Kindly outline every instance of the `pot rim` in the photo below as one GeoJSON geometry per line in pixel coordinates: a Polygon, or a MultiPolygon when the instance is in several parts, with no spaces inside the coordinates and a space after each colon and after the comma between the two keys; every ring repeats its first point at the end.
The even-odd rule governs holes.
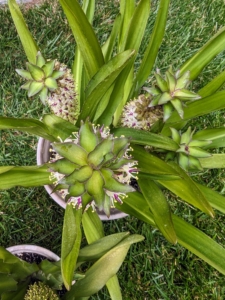
{"type": "Polygon", "coordinates": [[[6,250],[10,252],[15,255],[15,254],[26,253],[33,253],[41,255],[45,257],[50,260],[57,261],[61,260],[60,259],[60,257],[58,255],[51,251],[43,247],[34,245],[24,244],[20,244],[22,245],[17,245],[6,248],[6,250]]]}

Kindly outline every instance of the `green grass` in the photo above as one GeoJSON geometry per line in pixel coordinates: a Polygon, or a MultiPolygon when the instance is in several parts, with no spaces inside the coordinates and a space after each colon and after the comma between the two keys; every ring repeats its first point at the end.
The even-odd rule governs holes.
{"type": "MultiPolygon", "coordinates": [[[[183,300],[204,299],[223,300],[225,292],[225,277],[197,257],[179,245],[172,245],[167,242],[158,231],[132,217],[128,217],[124,219],[105,223],[105,230],[107,234],[123,231],[145,235],[145,241],[132,246],[118,275],[125,300],[146,299],[183,300]]],[[[35,188],[27,190],[22,188],[16,188],[0,192],[0,244],[6,247],[17,244],[28,243],[40,245],[50,249],[60,255],[60,247],[63,210],[51,200],[43,188],[35,188]]],[[[225,5],[223,0],[207,0],[203,1],[195,0],[171,0],[171,4],[165,37],[158,55],[156,66],[165,71],[171,63],[176,69],[200,48],[207,40],[225,24],[225,5]]],[[[0,13],[0,115],[15,117],[34,117],[40,119],[45,110],[39,101],[27,98],[26,93],[18,87],[23,83],[15,72],[15,68],[23,68],[26,61],[24,53],[7,8],[1,8],[0,13]]],[[[71,67],[75,49],[75,45],[73,37],[62,11],[55,5],[44,4],[31,10],[24,10],[25,17],[28,25],[44,54],[48,58],[56,58],[61,62],[67,63],[71,67]]],[[[2,131],[0,135],[0,165],[30,165],[35,164],[35,153],[37,138],[15,131],[2,131]]],[[[218,212],[214,220],[185,204],[175,197],[170,195],[169,199],[173,212],[183,217],[187,221],[198,227],[222,245],[225,246],[224,238],[225,234],[224,216],[218,212]]],[[[114,0],[106,1],[98,1],[94,23],[95,30],[100,40],[104,42],[112,27],[112,22],[118,12],[118,2],[114,0]]],[[[223,70],[225,62],[225,56],[223,52],[211,62],[193,85],[194,90],[199,89],[223,70]]],[[[225,181],[224,170],[203,171],[198,178],[214,189],[225,193],[225,181]]],[[[193,125],[198,129],[214,126],[224,126],[224,111],[199,118],[193,121],[193,125]]],[[[143,44],[143,50],[152,28],[158,2],[154,0],[152,4],[152,11],[143,44]]],[[[90,299],[110,299],[106,288],[90,299]]],[[[143,54],[142,50],[137,61],[137,66],[143,54]]]]}

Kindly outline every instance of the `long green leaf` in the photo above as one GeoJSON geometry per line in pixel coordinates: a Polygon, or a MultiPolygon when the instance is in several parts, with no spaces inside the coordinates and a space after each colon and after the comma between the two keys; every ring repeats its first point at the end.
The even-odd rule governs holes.
{"type": "MultiPolygon", "coordinates": [[[[94,242],[104,237],[104,230],[103,225],[97,213],[93,212],[91,208],[90,208],[83,214],[82,223],[83,227],[86,238],[89,244],[94,242]]],[[[122,300],[122,297],[118,280],[116,275],[115,275],[107,281],[106,285],[112,299],[113,300],[122,300]]]]}
{"type": "Polygon", "coordinates": [[[213,155],[207,158],[200,158],[199,160],[202,167],[208,169],[214,169],[225,168],[225,154],[211,154],[213,155]]]}
{"type": "Polygon", "coordinates": [[[173,224],[172,219],[170,208],[170,207],[164,195],[159,187],[158,187],[154,181],[148,179],[148,178],[144,177],[139,174],[139,178],[138,183],[141,190],[153,214],[154,220],[157,226],[167,240],[173,244],[177,244],[177,239],[173,224]]]}
{"type": "Polygon", "coordinates": [[[62,237],[61,256],[61,268],[63,281],[65,286],[67,290],[70,290],[72,283],[75,268],[80,248],[81,238],[81,228],[82,210],[75,208],[71,203],[66,205],[63,227],[62,237]]]}
{"type": "Polygon", "coordinates": [[[117,36],[118,36],[120,27],[121,27],[121,15],[119,14],[116,18],[114,22],[112,30],[110,35],[102,47],[102,51],[104,56],[105,62],[108,62],[111,58],[115,44],[117,36]]]}
{"type": "Polygon", "coordinates": [[[129,26],[123,42],[124,45],[121,50],[123,50],[134,49],[138,54],[138,50],[141,44],[142,39],[144,34],[150,12],[150,1],[148,0],[141,0],[138,4],[134,11],[132,18],[129,23],[129,26]]]}
{"type": "Polygon", "coordinates": [[[171,180],[174,179],[178,179],[180,175],[177,171],[168,164],[162,160],[155,156],[149,153],[143,148],[139,146],[135,145],[131,145],[134,150],[132,153],[133,158],[138,161],[138,170],[143,173],[155,175],[165,175],[169,176],[172,175],[171,180]]]}
{"type": "Polygon", "coordinates": [[[86,92],[86,99],[83,106],[78,122],[81,120],[85,120],[89,116],[91,120],[96,113],[96,109],[101,99],[107,91],[108,89],[113,83],[124,68],[127,65],[134,55],[134,51],[128,50],[121,53],[116,56],[101,68],[97,74],[93,77],[88,86],[86,92]]]}
{"type": "Polygon", "coordinates": [[[90,244],[98,240],[99,239],[104,237],[104,230],[103,225],[97,213],[92,211],[92,209],[90,208],[83,214],[82,221],[83,227],[85,235],[86,238],[88,243],[90,244]]]}
{"type": "MultiPolygon", "coordinates": [[[[223,259],[225,255],[225,249],[201,231],[193,226],[189,224],[180,218],[172,214],[172,218],[176,234],[178,239],[178,243],[180,244],[203,260],[223,274],[225,274],[225,260],[223,259]]],[[[149,224],[155,226],[152,213],[149,210],[148,203],[147,205],[146,201],[140,193],[135,192],[129,194],[128,198],[125,198],[122,205],[116,203],[116,207],[127,213],[129,213],[149,224]]]]}
{"type": "Polygon", "coordinates": [[[214,213],[210,205],[200,190],[192,179],[188,176],[184,170],[180,168],[178,164],[174,163],[171,162],[170,164],[173,169],[179,174],[181,178],[176,180],[167,181],[163,180],[159,180],[158,182],[184,200],[194,206],[198,208],[209,215],[213,217],[214,213]]]}
{"type": "Polygon", "coordinates": [[[117,128],[111,131],[116,135],[114,136],[119,136],[123,135],[126,137],[131,138],[131,143],[135,144],[152,146],[153,147],[167,150],[171,151],[175,151],[178,149],[178,145],[171,139],[165,136],[141,130],[139,130],[131,128],[117,128]]]}
{"type": "MultiPolygon", "coordinates": [[[[80,106],[82,103],[82,86],[83,76],[85,76],[85,72],[83,66],[83,61],[81,53],[79,49],[80,48],[76,48],[75,57],[73,65],[73,73],[76,85],[76,91],[77,95],[76,96],[78,104],[78,108],[76,109],[80,110],[80,106]]],[[[95,5],[95,0],[86,0],[82,2],[84,3],[83,4],[82,8],[90,24],[92,24],[93,19],[94,15],[95,5]]]]}
{"type": "Polygon", "coordinates": [[[100,68],[104,64],[104,60],[100,45],[90,23],[89,22],[84,12],[79,4],[77,0],[60,0],[60,3],[66,15],[71,28],[78,47],[81,53],[85,67],[89,78],[90,80],[93,76],[100,68]]]}
{"type": "Polygon", "coordinates": [[[64,140],[70,136],[73,132],[77,132],[79,130],[76,126],[65,120],[52,114],[45,114],[43,118],[43,122],[46,126],[47,127],[49,132],[55,139],[55,141],[60,140],[64,140]]]}
{"type": "Polygon", "coordinates": [[[85,247],[80,250],[78,258],[78,262],[85,261],[90,261],[99,259],[102,256],[108,251],[112,248],[114,247],[120,242],[127,236],[130,234],[127,232],[121,232],[123,233],[112,234],[105,237],[99,239],[85,247]]]}
{"type": "Polygon", "coordinates": [[[222,51],[225,50],[225,27],[224,27],[219,30],[219,32],[214,35],[195,55],[186,61],[183,65],[180,70],[182,74],[186,72],[186,71],[190,71],[190,80],[194,80],[199,74],[206,65],[218,54],[222,51]]]}
{"type": "MultiPolygon", "coordinates": [[[[132,69],[135,58],[135,56],[133,56],[128,64],[122,71],[117,78],[115,82],[115,85],[108,104],[107,108],[102,115],[98,120],[100,124],[105,124],[105,126],[109,126],[112,124],[113,120],[114,114],[124,97],[124,88],[125,86],[131,70],[132,69]]],[[[115,127],[115,123],[113,123],[114,125],[115,127]]]]}
{"type": "Polygon", "coordinates": [[[51,135],[49,131],[47,126],[41,122],[37,120],[31,119],[20,119],[14,118],[0,117],[0,130],[7,129],[14,129],[18,130],[32,134],[37,135],[51,141],[56,141],[55,137],[51,135]]]}
{"type": "Polygon", "coordinates": [[[134,192],[130,193],[126,193],[128,197],[123,199],[123,203],[122,204],[117,202],[115,202],[115,206],[117,209],[122,211],[130,215],[132,215],[141,220],[153,226],[157,227],[155,223],[153,215],[150,211],[149,205],[148,205],[146,200],[143,195],[139,192],[134,192]]]}
{"type": "Polygon", "coordinates": [[[135,9],[135,0],[121,0],[120,3],[120,12],[122,20],[121,28],[119,36],[118,46],[118,50],[120,53],[124,40],[126,40],[126,37],[131,20],[135,9]]]}
{"type": "Polygon", "coordinates": [[[19,6],[15,0],[8,0],[8,4],[10,11],[12,17],[15,25],[22,44],[27,57],[29,61],[29,62],[34,64],[36,61],[36,56],[39,49],[30,32],[25,21],[21,12],[19,6]]]}
{"type": "Polygon", "coordinates": [[[173,217],[173,221],[178,239],[179,244],[180,244],[212,266],[216,269],[223,274],[225,274],[225,260],[223,259],[225,255],[225,249],[208,236],[201,231],[186,222],[180,218],[174,215],[173,217]]]}
{"type": "Polygon", "coordinates": [[[129,99],[130,92],[132,88],[133,84],[134,76],[134,65],[133,65],[127,77],[126,78],[124,85],[123,91],[123,95],[122,99],[118,105],[118,106],[113,116],[113,126],[116,127],[119,122],[121,118],[122,113],[124,106],[129,99]]]}
{"type": "Polygon", "coordinates": [[[223,71],[216,77],[205,86],[197,92],[203,98],[211,95],[218,91],[223,85],[225,81],[225,71],[223,71]]]}
{"type": "MultiPolygon", "coordinates": [[[[143,240],[145,237],[138,235],[134,234],[123,239],[119,244],[109,251],[103,256],[85,273],[85,277],[74,284],[71,289],[71,292],[75,297],[88,296],[92,295],[101,289],[109,279],[117,273],[121,265],[124,260],[129,249],[132,244],[143,240]]],[[[73,298],[67,298],[68,300],[73,298]]]]}
{"type": "MultiPolygon", "coordinates": [[[[141,0],[138,4],[134,11],[132,18],[129,24],[129,27],[127,32],[126,37],[124,40],[122,48],[123,50],[134,49],[136,53],[135,57],[137,56],[145,30],[150,12],[150,1],[148,0],[141,0]]],[[[116,126],[118,122],[124,105],[129,99],[130,92],[132,88],[133,84],[134,74],[134,66],[132,66],[124,85],[124,92],[122,101],[119,104],[114,115],[114,119],[113,123],[115,127],[116,126]]]]}
{"type": "Polygon", "coordinates": [[[222,212],[223,213],[225,213],[225,197],[220,194],[212,189],[200,184],[196,183],[198,187],[201,191],[205,197],[212,207],[222,212]]]}
{"type": "Polygon", "coordinates": [[[49,178],[50,174],[48,171],[48,167],[44,166],[39,167],[35,166],[31,166],[27,167],[14,167],[9,170],[4,172],[5,168],[6,167],[0,167],[0,189],[8,189],[17,186],[27,187],[31,187],[47,185],[52,183],[50,179],[49,178]]]}
{"type": "MultiPolygon", "coordinates": [[[[139,90],[143,85],[147,79],[151,72],[155,62],[156,56],[157,58],[159,48],[162,42],[165,30],[168,11],[170,0],[161,0],[159,6],[158,12],[153,31],[150,38],[149,42],[145,51],[143,59],[137,73],[135,81],[133,87],[134,85],[135,91],[135,95],[137,95],[139,91],[139,90]]],[[[130,96],[132,99],[134,95],[131,94],[130,96]]]]}

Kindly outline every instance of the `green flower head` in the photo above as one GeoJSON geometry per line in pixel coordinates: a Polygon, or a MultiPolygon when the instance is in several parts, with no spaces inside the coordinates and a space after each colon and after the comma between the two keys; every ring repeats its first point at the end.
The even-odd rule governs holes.
{"type": "Polygon", "coordinates": [[[114,201],[121,202],[128,192],[133,192],[134,188],[129,184],[132,177],[136,177],[132,174],[137,172],[136,166],[137,162],[132,160],[128,153],[129,149],[129,139],[124,137],[117,138],[110,134],[109,129],[102,126],[94,126],[87,119],[81,126],[79,132],[74,134],[74,136],[61,143],[53,143],[54,155],[49,165],[51,173],[51,178],[55,185],[55,190],[60,190],[66,201],[74,203],[75,206],[85,208],[91,206],[97,206],[99,210],[103,210],[108,217],[110,214],[110,208],[114,205],[114,201]]]}

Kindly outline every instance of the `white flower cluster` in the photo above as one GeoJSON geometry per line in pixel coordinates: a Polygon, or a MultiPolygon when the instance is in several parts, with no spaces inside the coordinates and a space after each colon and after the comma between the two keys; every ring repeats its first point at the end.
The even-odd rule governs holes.
{"type": "Polygon", "coordinates": [[[138,129],[149,130],[152,125],[163,116],[163,112],[161,106],[149,107],[152,100],[150,96],[148,98],[144,95],[140,95],[138,98],[128,102],[124,107],[122,116],[121,121],[121,126],[126,127],[138,129]]]}
{"type": "Polygon", "coordinates": [[[47,102],[51,110],[55,115],[60,117],[74,124],[76,122],[77,118],[77,107],[75,87],[74,79],[70,69],[67,68],[67,66],[56,61],[55,65],[55,69],[60,71],[64,71],[65,72],[62,78],[58,79],[57,82],[58,86],[57,90],[52,92],[48,95],[47,102]]]}

